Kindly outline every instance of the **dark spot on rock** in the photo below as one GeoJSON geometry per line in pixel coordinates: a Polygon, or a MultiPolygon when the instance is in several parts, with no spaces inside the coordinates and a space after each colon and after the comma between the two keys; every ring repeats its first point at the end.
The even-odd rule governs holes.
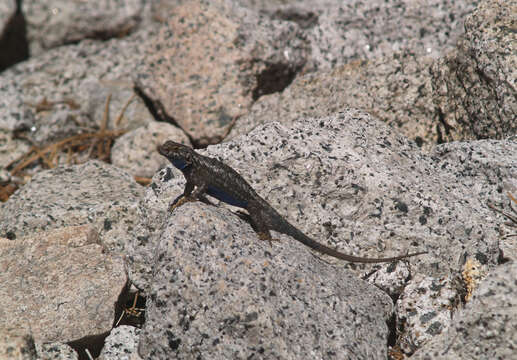
{"type": "Polygon", "coordinates": [[[105,231],[108,231],[112,229],[112,225],[111,221],[107,218],[104,220],[104,224],[103,227],[105,231]]]}
{"type": "Polygon", "coordinates": [[[166,335],[168,339],[168,343],[169,347],[171,350],[176,351],[181,343],[181,339],[177,338],[170,330],[166,330],[166,335]]]}
{"type": "Polygon", "coordinates": [[[407,204],[399,200],[395,200],[395,208],[400,211],[407,214],[408,210],[407,204]]]}

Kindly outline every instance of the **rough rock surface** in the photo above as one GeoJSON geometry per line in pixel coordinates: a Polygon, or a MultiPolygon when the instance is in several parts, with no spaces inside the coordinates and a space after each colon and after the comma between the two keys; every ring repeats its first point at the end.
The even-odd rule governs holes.
{"type": "Polygon", "coordinates": [[[115,315],[115,304],[127,281],[122,258],[105,254],[99,241],[97,232],[90,225],[75,227],[67,227],[16,240],[1,239],[0,247],[0,317],[8,324],[27,329],[37,342],[66,342],[110,331],[115,315]]]}
{"type": "MultiPolygon", "coordinates": [[[[375,57],[365,62],[366,54],[351,58],[359,60],[334,64],[329,71],[320,71],[297,77],[285,91],[260,98],[252,107],[249,113],[239,119],[230,136],[246,133],[259,124],[269,121],[277,121],[288,124],[300,117],[311,116],[327,116],[345,107],[360,108],[385,121],[427,149],[447,141],[474,139],[501,138],[516,133],[517,115],[517,54],[515,47],[517,36],[513,30],[517,8],[515,1],[498,2],[484,1],[465,21],[465,32],[455,48],[448,53],[440,46],[439,51],[448,55],[436,58],[408,46],[399,51],[391,50],[383,57],[375,57]]],[[[349,46],[350,51],[356,48],[349,46]]]]}
{"type": "Polygon", "coordinates": [[[439,334],[448,326],[449,322],[461,301],[462,291],[461,293],[462,284],[448,277],[436,278],[423,276],[422,274],[418,274],[413,280],[404,290],[397,302],[397,322],[400,326],[399,330],[401,334],[400,343],[400,348],[406,353],[412,353],[435,335],[439,334]],[[411,329],[409,332],[405,329],[411,329]]]}
{"type": "MultiPolygon", "coordinates": [[[[36,144],[46,143],[50,141],[98,127],[102,122],[106,99],[109,93],[117,93],[113,98],[114,102],[110,107],[110,118],[114,120],[131,95],[131,76],[139,62],[139,58],[155,28],[151,27],[123,39],[111,40],[107,42],[83,41],[78,44],[51,50],[37,57],[32,58],[9,69],[0,74],[0,128],[4,131],[16,131],[21,132],[36,144]],[[100,94],[107,95],[101,99],[100,94]]],[[[148,110],[139,106],[140,101],[133,101],[125,112],[126,118],[121,124],[130,128],[137,127],[127,124],[128,118],[140,125],[149,121],[150,115],[141,115],[148,110]]]]}
{"type": "Polygon", "coordinates": [[[333,267],[314,257],[299,244],[271,248],[267,242],[257,241],[255,233],[230,213],[196,203],[186,205],[169,217],[166,225],[161,229],[153,285],[149,294],[154,301],[149,302],[143,334],[138,351],[143,358],[165,358],[169,356],[188,359],[199,355],[212,359],[261,357],[290,359],[314,357],[323,358],[369,357],[373,359],[386,358],[387,319],[392,309],[391,299],[379,290],[359,280],[349,271],[333,267]]]}
{"type": "Polygon", "coordinates": [[[79,225],[91,223],[101,236],[102,243],[109,249],[115,249],[122,250],[126,245],[128,232],[132,230],[133,224],[139,216],[137,202],[143,190],[128,174],[113,166],[96,161],[91,161],[82,165],[60,167],[50,170],[41,172],[34,176],[31,181],[13,195],[9,199],[2,207],[0,213],[0,234],[10,239],[16,239],[42,231],[74,225],[79,225]]]}
{"type": "MultiPolygon", "coordinates": [[[[515,0],[453,1],[343,1],[223,0],[170,1],[112,0],[75,4],[85,11],[66,16],[77,0],[24,1],[24,12],[14,12],[13,1],[0,3],[0,27],[27,14],[33,49],[39,46],[41,53],[0,73],[0,199],[10,199],[0,205],[0,234],[10,238],[8,244],[27,254],[35,248],[20,242],[22,237],[71,225],[92,224],[104,248],[92,243],[98,257],[125,256],[131,279],[148,301],[143,332],[107,326],[69,344],[35,342],[40,358],[84,359],[86,347],[97,357],[110,329],[103,356],[137,358],[136,341],[143,359],[175,356],[221,358],[254,357],[313,358],[385,358],[391,344],[391,357],[415,354],[415,358],[510,357],[515,342],[512,278],[517,251],[517,237],[508,217],[488,207],[488,202],[508,214],[516,214],[517,205],[508,195],[517,196],[515,117],[515,0]],[[430,253],[393,264],[353,265],[315,254],[291,238],[274,234],[280,242],[260,243],[246,216],[223,204],[190,203],[170,214],[166,207],[183,191],[184,179],[171,165],[160,170],[147,190],[143,190],[121,168],[94,162],[40,173],[12,196],[12,188],[23,184],[43,166],[36,163],[13,175],[8,165],[32,147],[102,127],[108,107],[107,129],[128,129],[112,151],[112,160],[133,174],[149,176],[166,162],[153,149],[165,137],[200,145],[222,140],[237,114],[232,140],[199,152],[222,159],[241,173],[281,214],[313,238],[347,253],[363,256],[387,256],[424,249],[430,253]],[[434,146],[437,142],[470,139],[434,146]],[[132,97],[121,119],[117,116],[132,97]]],[[[8,332],[0,346],[17,341],[13,348],[34,356],[34,339],[51,332],[82,333],[82,324],[56,322],[35,334],[8,332]]],[[[67,270],[82,266],[88,274],[88,257],[83,255],[69,267],[60,268],[54,278],[66,276],[67,270]]],[[[34,307],[34,296],[13,305],[16,309],[34,307]]],[[[55,254],[58,260],[82,250],[72,247],[55,254]]],[[[25,35],[16,31],[18,48],[29,48],[25,35]]],[[[11,52],[0,35],[0,56],[11,52]]],[[[85,305],[76,302],[76,311],[82,315],[85,305]]],[[[82,299],[104,298],[88,293],[82,299]]],[[[38,265],[46,256],[32,259],[38,265]]],[[[112,274],[105,268],[102,279],[112,274]]]]}
{"type": "Polygon", "coordinates": [[[491,359],[510,359],[515,358],[515,344],[517,340],[517,334],[514,330],[517,326],[517,284],[514,277],[517,272],[517,263],[509,262],[498,267],[491,272],[475,291],[472,300],[466,304],[465,308],[456,313],[449,326],[443,333],[427,343],[413,355],[411,359],[491,359]]]}
{"type": "Polygon", "coordinates": [[[499,140],[517,132],[517,2],[489,0],[481,2],[477,9],[465,20],[465,33],[455,50],[438,61],[432,69],[434,101],[440,115],[439,130],[444,141],[493,138],[499,140]]]}
{"type": "Polygon", "coordinates": [[[36,347],[38,355],[38,359],[47,360],[79,360],[78,353],[72,348],[68,345],[63,343],[46,343],[44,344],[36,344],[36,347]]]}
{"type": "Polygon", "coordinates": [[[22,328],[14,328],[7,326],[3,326],[0,329],[0,358],[6,360],[34,360],[37,356],[34,340],[28,331],[22,328]]]}
{"type": "Polygon", "coordinates": [[[358,61],[335,67],[329,71],[321,71],[297,77],[290,86],[281,93],[277,93],[262,97],[253,105],[249,113],[239,119],[230,134],[230,138],[247,133],[256,126],[265,122],[276,121],[288,125],[302,117],[319,117],[331,115],[348,107],[363,109],[393,127],[398,131],[419,144],[429,148],[438,142],[432,96],[431,78],[429,74],[429,67],[432,63],[432,59],[401,51],[388,57],[369,61],[358,61]]]}
{"type": "Polygon", "coordinates": [[[173,118],[195,142],[204,145],[220,141],[234,118],[246,113],[253,101],[262,95],[281,90],[287,86],[305,63],[308,55],[308,48],[302,39],[303,35],[296,24],[269,20],[259,16],[226,0],[207,1],[196,0],[186,2],[172,10],[166,27],[162,28],[140,69],[137,80],[140,88],[154,103],[164,120],[173,118]]]}
{"type": "MultiPolygon", "coordinates": [[[[278,211],[312,237],[348,253],[364,256],[388,256],[409,251],[428,250],[430,254],[411,258],[406,269],[401,264],[389,271],[393,275],[371,276],[379,268],[392,268],[393,264],[373,265],[345,265],[396,297],[409,285],[425,276],[429,283],[439,283],[443,277],[460,274],[467,258],[475,258],[490,269],[496,266],[501,258],[497,215],[485,205],[487,201],[502,202],[506,191],[517,192],[517,169],[513,155],[517,150],[517,142],[484,141],[443,145],[430,155],[423,155],[417,146],[360,111],[348,110],[340,114],[325,118],[301,120],[288,128],[276,123],[269,123],[229,142],[210,147],[202,153],[220,158],[239,171],[278,211]]],[[[184,178],[176,169],[168,167],[159,172],[142,202],[144,216],[128,256],[132,280],[150,293],[149,311],[140,348],[140,356],[158,356],[167,351],[175,351],[183,357],[185,348],[198,342],[200,352],[220,351],[220,357],[230,356],[226,348],[206,349],[202,340],[193,335],[183,338],[184,330],[202,333],[212,340],[228,334],[217,332],[207,324],[216,323],[217,313],[225,313],[226,309],[242,311],[237,321],[247,318],[245,308],[235,307],[227,290],[228,282],[233,285],[233,271],[238,272],[244,284],[262,284],[263,289],[276,288],[275,282],[266,275],[256,279],[254,258],[266,256],[268,266],[280,266],[285,263],[301,272],[323,265],[308,255],[308,251],[291,238],[284,236],[272,248],[258,240],[250,225],[223,207],[217,209],[202,203],[187,204],[169,215],[166,208],[183,190],[184,178]],[[286,259],[279,264],[274,263],[279,253],[286,259]],[[164,316],[165,312],[174,316],[174,321],[164,316]],[[191,305],[200,296],[202,303],[191,305]]],[[[463,293],[453,286],[449,295],[440,295],[441,286],[426,286],[429,302],[421,311],[426,315],[441,311],[445,303],[453,310],[463,293]],[[444,301],[430,301],[441,296],[444,301]]],[[[433,325],[425,321],[405,328],[401,334],[404,338],[422,340],[416,333],[425,326],[433,325]]],[[[233,332],[242,352],[250,355],[257,347],[244,349],[251,335],[246,332],[233,332]]],[[[451,317],[432,317],[441,322],[432,327],[437,335],[447,327],[451,317]]],[[[412,319],[414,307],[400,305],[398,319],[412,319]]],[[[331,275],[321,268],[324,275],[319,281],[312,273],[302,275],[316,284],[326,284],[331,275]]],[[[301,331],[298,337],[289,338],[290,346],[301,346],[295,338],[305,339],[303,327],[292,327],[291,331],[301,331]]],[[[277,341],[275,334],[263,330],[259,337],[277,341]]],[[[259,349],[275,353],[283,347],[263,347],[261,342],[259,349]]],[[[257,301],[252,289],[241,294],[240,300],[245,301],[245,293],[257,301]]],[[[260,314],[257,318],[261,329],[269,327],[260,314]]],[[[417,291],[406,295],[413,301],[419,301],[417,291]]],[[[299,322],[298,318],[285,318],[286,325],[299,322]]],[[[315,306],[309,310],[319,315],[320,308],[315,306]]],[[[403,349],[409,353],[415,349],[409,345],[403,349]]],[[[342,266],[342,262],[329,259],[331,263],[342,266]]],[[[331,272],[341,271],[339,266],[331,272]]]]}
{"type": "Polygon", "coordinates": [[[103,0],[94,2],[78,0],[25,0],[22,5],[27,21],[27,34],[30,46],[30,51],[33,56],[40,54],[52,48],[90,38],[104,40],[114,37],[120,37],[126,35],[135,29],[142,19],[142,14],[146,2],[142,0],[103,0]]]}
{"type": "Polygon", "coordinates": [[[105,344],[98,360],[135,360],[139,359],[137,352],[138,339],[141,331],[140,329],[130,326],[120,326],[113,329],[110,334],[105,340],[105,344]]]}
{"type": "Polygon", "coordinates": [[[417,54],[438,57],[446,50],[453,47],[457,38],[463,32],[463,21],[466,15],[475,8],[475,3],[467,1],[450,1],[434,0],[423,2],[408,0],[391,1],[377,0],[367,1],[359,0],[345,1],[335,0],[317,1],[305,0],[293,2],[276,1],[270,2],[256,2],[252,0],[242,0],[242,2],[259,9],[276,19],[289,20],[297,23],[307,32],[307,38],[311,45],[312,62],[315,67],[321,69],[329,69],[356,60],[381,58],[404,49],[417,54]]]}
{"type": "Polygon", "coordinates": [[[191,146],[189,139],[179,128],[167,123],[153,121],[147,125],[138,128],[125,134],[116,140],[111,152],[111,160],[113,165],[123,169],[134,176],[145,177],[151,178],[160,168],[165,166],[168,161],[156,151],[157,146],[163,143],[167,140],[171,140],[191,146]]]}

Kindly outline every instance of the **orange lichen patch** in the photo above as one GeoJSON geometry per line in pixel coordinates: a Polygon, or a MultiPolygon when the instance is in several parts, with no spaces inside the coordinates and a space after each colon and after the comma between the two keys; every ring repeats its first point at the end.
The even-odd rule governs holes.
{"type": "Polygon", "coordinates": [[[465,285],[466,293],[464,301],[467,302],[471,299],[473,292],[479,283],[486,275],[486,271],[483,270],[483,266],[476,259],[468,258],[463,268],[462,275],[463,280],[465,285]]]}
{"type": "Polygon", "coordinates": [[[141,185],[144,186],[148,186],[152,181],[152,179],[147,177],[134,176],[135,181],[141,185]]]}

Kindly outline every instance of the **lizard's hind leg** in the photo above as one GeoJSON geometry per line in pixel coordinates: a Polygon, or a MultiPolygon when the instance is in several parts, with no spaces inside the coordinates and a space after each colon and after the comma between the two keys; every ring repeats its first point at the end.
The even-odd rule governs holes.
{"type": "Polygon", "coordinates": [[[262,221],[260,214],[260,210],[255,209],[250,207],[247,208],[251,221],[254,228],[257,233],[259,239],[263,241],[269,241],[271,247],[273,241],[279,241],[279,239],[273,239],[271,235],[270,230],[266,223],[262,221]]]}

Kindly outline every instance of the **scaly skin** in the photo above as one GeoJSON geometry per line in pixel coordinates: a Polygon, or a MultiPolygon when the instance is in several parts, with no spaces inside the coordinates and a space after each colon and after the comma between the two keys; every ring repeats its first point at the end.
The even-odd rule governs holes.
{"type": "Polygon", "coordinates": [[[357,263],[370,263],[391,262],[426,253],[420,252],[388,258],[365,258],[344,254],[311,239],[287,221],[261,197],[255,191],[235,170],[216,159],[204,156],[197,153],[189,147],[172,141],[168,141],[158,147],[158,152],[167,158],[177,168],[182,171],[186,181],[183,197],[172,206],[171,211],[188,201],[195,201],[201,198],[206,194],[226,203],[246,209],[250,216],[251,220],[257,231],[260,239],[272,241],[270,229],[290,236],[307,246],[321,253],[340,259],[357,263]]]}

